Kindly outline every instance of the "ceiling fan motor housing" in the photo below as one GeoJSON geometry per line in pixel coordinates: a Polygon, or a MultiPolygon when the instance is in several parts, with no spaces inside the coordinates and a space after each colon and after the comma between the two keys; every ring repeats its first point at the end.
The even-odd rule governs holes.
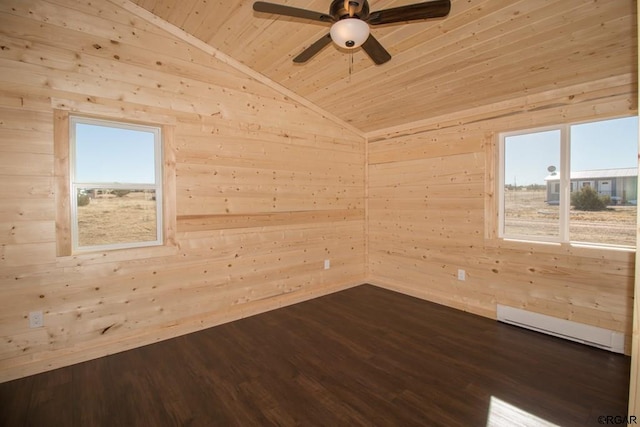
{"type": "MultiPolygon", "coordinates": [[[[330,15],[333,16],[336,21],[345,18],[350,17],[350,10],[345,8],[345,0],[333,0],[330,7],[330,15]]],[[[368,2],[364,0],[358,1],[349,1],[348,3],[354,8],[355,12],[353,16],[363,20],[368,18],[369,14],[369,7],[368,2]]]]}

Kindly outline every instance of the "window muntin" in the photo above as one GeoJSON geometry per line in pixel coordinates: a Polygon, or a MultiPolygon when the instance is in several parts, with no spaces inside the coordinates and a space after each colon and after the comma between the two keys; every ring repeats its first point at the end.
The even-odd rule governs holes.
{"type": "Polygon", "coordinates": [[[156,127],[79,117],[70,117],[70,182],[72,247],[74,251],[83,251],[113,249],[159,245],[163,244],[162,224],[162,148],[160,127],[156,127]]]}
{"type": "Polygon", "coordinates": [[[638,119],[634,117],[500,134],[499,145],[499,237],[520,240],[563,242],[634,247],[636,242],[638,119]],[[606,209],[598,211],[587,211],[575,208],[575,193],[586,187],[595,191],[599,198],[606,201],[606,209]],[[562,170],[570,170],[570,174],[563,174],[562,170]]]}

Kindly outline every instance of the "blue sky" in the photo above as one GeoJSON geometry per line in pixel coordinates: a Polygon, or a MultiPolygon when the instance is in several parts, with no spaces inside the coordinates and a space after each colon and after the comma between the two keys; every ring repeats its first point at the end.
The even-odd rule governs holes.
{"type": "Polygon", "coordinates": [[[153,184],[155,180],[154,149],[154,133],[146,131],[116,128],[78,123],[76,127],[76,182],[120,183],[153,184]]]}
{"type": "MultiPolygon", "coordinates": [[[[154,151],[154,135],[151,131],[116,128],[78,123],[76,127],[76,182],[87,182],[151,184],[155,182],[154,151]]],[[[638,117],[624,118],[571,126],[571,170],[580,170],[637,167],[638,131],[638,117]]],[[[548,166],[555,166],[559,171],[560,165],[560,132],[556,130],[508,137],[505,152],[506,165],[505,176],[505,184],[529,185],[533,183],[544,184],[544,179],[548,174],[548,166]]]]}
{"type": "MultiPolygon", "coordinates": [[[[638,135],[638,117],[633,117],[575,125],[571,127],[571,169],[575,171],[597,169],[624,168],[637,167],[638,135]]],[[[533,134],[508,137],[505,152],[505,184],[529,185],[534,183],[544,184],[544,178],[549,174],[548,167],[553,166],[560,170],[560,131],[548,131],[533,134]]]]}

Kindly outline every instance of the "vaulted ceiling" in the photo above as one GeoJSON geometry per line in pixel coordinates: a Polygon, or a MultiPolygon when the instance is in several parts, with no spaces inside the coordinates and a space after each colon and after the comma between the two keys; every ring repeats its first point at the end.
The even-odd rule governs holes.
{"type": "MultiPolygon", "coordinates": [[[[294,64],[292,59],[312,43],[328,33],[329,24],[254,12],[250,0],[132,0],[138,5],[271,79],[366,133],[399,126],[429,117],[434,117],[564,86],[635,72],[636,52],[635,2],[631,0],[453,0],[449,17],[372,27],[372,33],[392,55],[392,60],[376,66],[360,47],[350,54],[331,44],[305,64],[294,64]]],[[[331,0],[273,0],[272,2],[327,13],[331,0]]],[[[372,11],[416,3],[412,0],[368,0],[372,11]]]]}

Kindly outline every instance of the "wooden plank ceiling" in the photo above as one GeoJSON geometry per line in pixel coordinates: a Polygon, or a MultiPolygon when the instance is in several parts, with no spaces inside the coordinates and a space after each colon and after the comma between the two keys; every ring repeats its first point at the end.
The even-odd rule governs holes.
{"type": "MultiPolygon", "coordinates": [[[[349,54],[331,44],[305,64],[293,64],[292,58],[328,32],[328,24],[253,12],[251,0],[132,0],[137,4],[346,121],[367,134],[418,121],[549,89],[632,72],[629,57],[635,57],[635,12],[632,2],[587,0],[452,0],[451,14],[444,18],[373,27],[372,32],[392,55],[391,62],[376,66],[360,48],[349,54]]],[[[273,2],[328,13],[330,0],[273,0],[273,2]]],[[[414,3],[410,0],[368,0],[372,11],[414,3]]]]}

